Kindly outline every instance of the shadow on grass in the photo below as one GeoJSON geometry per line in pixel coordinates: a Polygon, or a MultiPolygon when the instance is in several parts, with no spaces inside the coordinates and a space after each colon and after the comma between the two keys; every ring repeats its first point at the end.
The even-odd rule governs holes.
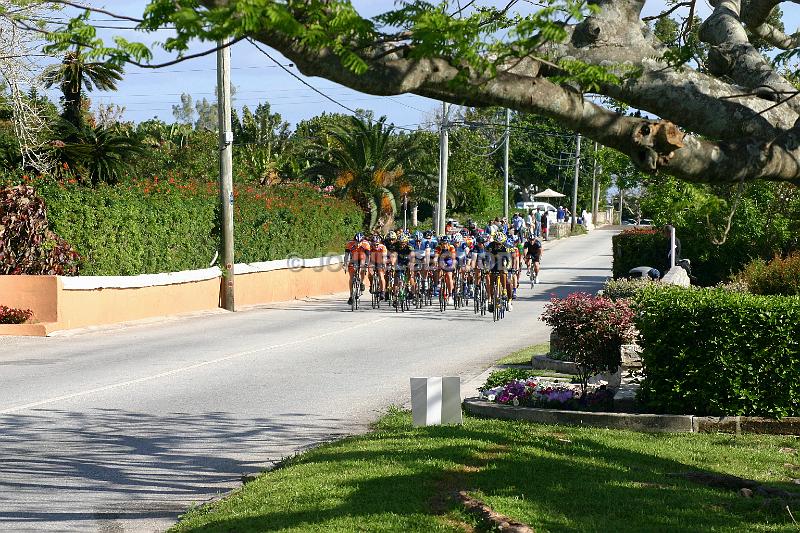
{"type": "MultiPolygon", "coordinates": [[[[249,486],[235,506],[239,516],[229,517],[225,511],[208,514],[209,524],[181,528],[186,531],[263,531],[293,528],[315,530],[363,530],[428,531],[447,524],[431,516],[431,503],[441,491],[464,489],[475,492],[500,512],[532,525],[537,531],[750,531],[757,522],[766,530],[782,531],[781,526],[763,527],[769,523],[792,527],[785,510],[765,508],[759,499],[743,499],[732,493],[694,484],[668,474],[699,469],[695,466],[613,443],[599,431],[586,438],[576,429],[517,424],[492,425],[484,421],[473,421],[465,428],[396,428],[392,431],[346,441],[312,452],[297,463],[304,473],[321,473],[320,484],[336,483],[330,490],[344,496],[317,506],[314,499],[321,497],[316,491],[304,492],[291,475],[276,480],[268,476],[261,481],[272,488],[262,494],[248,494],[249,486]],[[268,493],[293,489],[297,492],[289,509],[273,505],[268,493]],[[337,479],[328,472],[360,468],[357,474],[337,479]]],[[[636,434],[625,434],[622,443],[630,443],[636,434]]],[[[648,435],[641,438],[650,440],[660,438],[648,435]]]]}

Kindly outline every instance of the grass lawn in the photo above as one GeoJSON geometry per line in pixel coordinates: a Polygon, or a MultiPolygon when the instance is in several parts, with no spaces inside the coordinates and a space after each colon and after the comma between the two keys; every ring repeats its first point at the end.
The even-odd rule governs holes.
{"type": "Polygon", "coordinates": [[[531,360],[534,355],[547,355],[549,352],[549,342],[531,346],[517,351],[497,361],[496,365],[518,364],[527,365],[531,365],[531,360]]]}
{"type": "MultiPolygon", "coordinates": [[[[461,489],[483,500],[496,511],[531,525],[537,531],[616,532],[695,531],[738,532],[751,531],[798,532],[783,504],[758,497],[744,498],[732,491],[707,487],[670,474],[696,470],[737,475],[791,491],[800,491],[790,480],[800,477],[800,439],[788,437],[712,434],[682,434],[654,435],[622,431],[572,428],[466,417],[464,427],[413,428],[408,412],[391,412],[378,422],[373,432],[319,447],[289,461],[287,465],[260,477],[222,501],[189,512],[172,531],[396,531],[400,532],[471,531],[474,524],[448,496],[461,489]]],[[[800,500],[791,510],[800,519],[800,500]]]]}

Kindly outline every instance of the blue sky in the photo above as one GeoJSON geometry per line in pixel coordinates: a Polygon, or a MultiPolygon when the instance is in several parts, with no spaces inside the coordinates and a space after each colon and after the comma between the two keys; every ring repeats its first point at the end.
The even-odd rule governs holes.
{"type": "MultiPolygon", "coordinates": [[[[215,66],[215,54],[192,60],[156,71],[132,67],[128,67],[116,93],[93,92],[89,95],[94,103],[113,103],[127,108],[123,118],[137,122],[154,117],[172,122],[172,105],[180,103],[180,93],[187,92],[197,99],[206,98],[213,101],[216,81],[215,66]]],[[[250,44],[243,42],[232,47],[232,82],[237,89],[234,105],[239,108],[246,104],[252,108],[265,100],[291,124],[324,112],[345,111],[317,94],[277,67],[250,44]]],[[[376,116],[387,115],[392,123],[413,127],[431,118],[439,105],[436,101],[411,95],[400,95],[389,98],[372,96],[359,93],[320,78],[307,78],[308,82],[332,97],[350,107],[374,110],[376,116]]],[[[90,0],[88,4],[131,15],[140,15],[147,2],[143,0],[127,0],[103,1],[90,0]]],[[[392,8],[395,0],[353,0],[354,5],[364,16],[371,16],[392,8]]],[[[132,31],[107,29],[102,31],[105,38],[118,33],[130,40],[148,42],[165,38],[169,33],[141,34],[132,31]]],[[[787,14],[787,30],[796,26],[798,8],[784,7],[787,14]]],[[[665,6],[662,0],[647,2],[645,14],[657,13],[665,6]]],[[[127,23],[111,21],[105,16],[97,14],[98,23],[110,26],[125,27],[127,23]]],[[[701,16],[709,12],[708,4],[703,0],[699,6],[701,16]]],[[[208,48],[208,43],[197,43],[193,51],[198,51],[208,48]]],[[[156,60],[169,59],[165,54],[156,55],[156,60]]],[[[280,54],[274,53],[288,64],[280,54]]],[[[505,1],[497,0],[498,5],[505,1]]]]}

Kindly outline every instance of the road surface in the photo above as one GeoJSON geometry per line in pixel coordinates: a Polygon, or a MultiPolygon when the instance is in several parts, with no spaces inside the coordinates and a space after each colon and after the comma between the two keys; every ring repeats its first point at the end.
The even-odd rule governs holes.
{"type": "Polygon", "coordinates": [[[600,230],[585,236],[545,244],[541,285],[522,287],[514,311],[499,323],[475,316],[470,308],[440,314],[437,306],[398,315],[388,310],[351,312],[341,299],[326,298],[264,306],[235,313],[210,313],[153,323],[124,326],[47,338],[0,338],[0,531],[164,531],[189,505],[208,501],[239,485],[242,474],[258,472],[275,461],[324,441],[365,430],[389,405],[409,402],[409,376],[459,375],[467,382],[509,351],[548,339],[548,328],[537,319],[550,295],[582,290],[594,292],[610,274],[612,231],[600,230]]]}

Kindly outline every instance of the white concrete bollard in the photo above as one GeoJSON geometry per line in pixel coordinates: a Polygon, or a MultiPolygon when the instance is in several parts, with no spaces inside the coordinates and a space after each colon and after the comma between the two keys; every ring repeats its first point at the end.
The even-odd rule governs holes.
{"type": "Polygon", "coordinates": [[[410,378],[413,426],[417,427],[448,424],[462,424],[461,396],[460,391],[460,377],[450,377],[410,378]]]}

